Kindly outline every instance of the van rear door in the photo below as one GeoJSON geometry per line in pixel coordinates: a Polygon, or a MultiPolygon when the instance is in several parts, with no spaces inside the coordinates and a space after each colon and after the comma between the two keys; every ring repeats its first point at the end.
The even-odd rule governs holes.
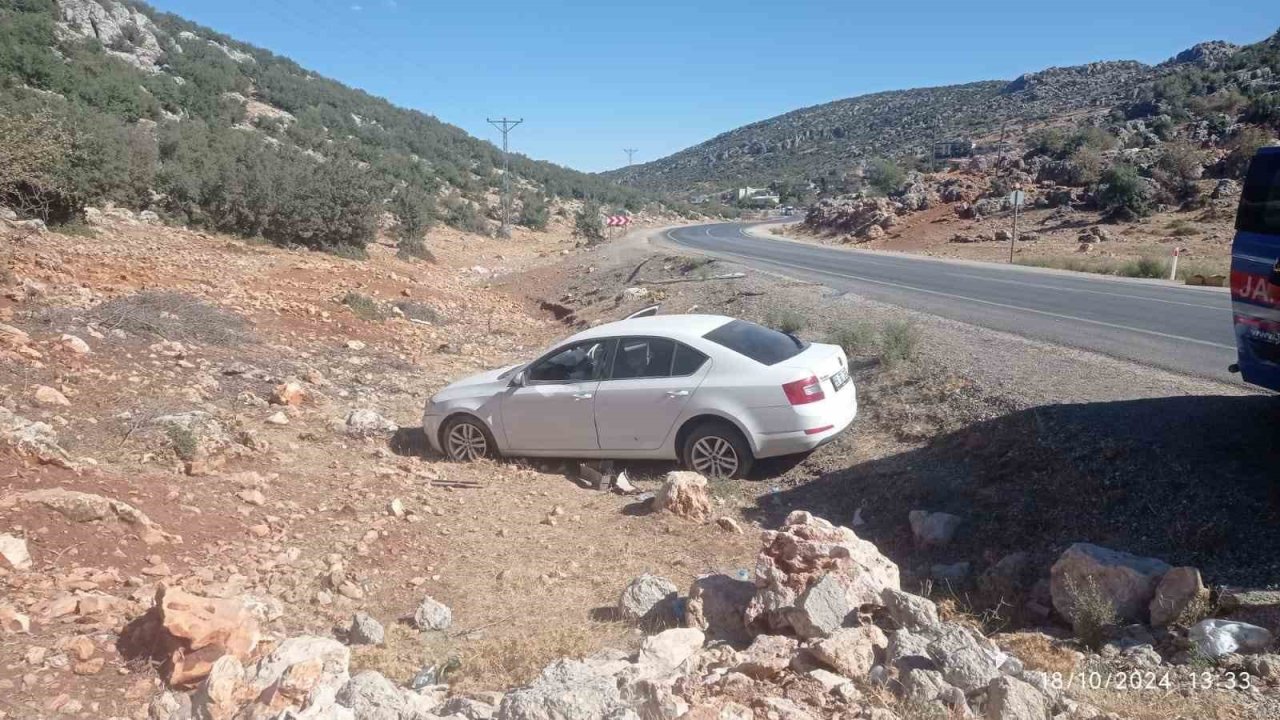
{"type": "Polygon", "coordinates": [[[1259,151],[1252,161],[1247,175],[1237,215],[1235,237],[1232,249],[1231,281],[1233,314],[1240,368],[1244,381],[1280,392],[1280,147],[1268,147],[1259,151]]]}

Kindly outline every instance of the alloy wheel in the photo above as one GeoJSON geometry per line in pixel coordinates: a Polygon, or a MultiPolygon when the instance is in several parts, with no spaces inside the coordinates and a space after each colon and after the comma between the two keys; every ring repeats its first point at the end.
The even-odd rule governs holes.
{"type": "Polygon", "coordinates": [[[698,439],[694,444],[690,453],[690,460],[694,470],[707,477],[721,479],[733,477],[739,466],[739,459],[736,451],[731,443],[722,437],[714,436],[709,436],[698,439]]]}
{"type": "Polygon", "coordinates": [[[453,459],[463,461],[472,461],[482,458],[487,454],[488,444],[483,431],[473,423],[464,421],[456,424],[451,428],[448,434],[448,444],[449,454],[453,459]]]}

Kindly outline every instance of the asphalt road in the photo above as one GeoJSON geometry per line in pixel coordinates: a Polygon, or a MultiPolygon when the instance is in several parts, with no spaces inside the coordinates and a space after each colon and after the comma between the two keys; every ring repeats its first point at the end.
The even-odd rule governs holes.
{"type": "Polygon", "coordinates": [[[666,233],[668,241],[751,266],[918,311],[1036,339],[1089,350],[1197,376],[1239,382],[1225,368],[1236,360],[1229,294],[1220,290],[1064,272],[1049,272],[1035,268],[954,261],[836,248],[746,235],[740,223],[721,223],[673,229],[666,233]]]}

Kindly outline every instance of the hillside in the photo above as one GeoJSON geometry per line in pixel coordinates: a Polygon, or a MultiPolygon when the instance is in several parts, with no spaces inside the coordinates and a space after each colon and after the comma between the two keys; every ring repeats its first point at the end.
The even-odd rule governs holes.
{"type": "Polygon", "coordinates": [[[1203,110],[1205,115],[1227,111],[1238,115],[1256,98],[1266,98],[1275,107],[1275,37],[1244,49],[1222,42],[1202,43],[1155,67],[1132,61],[1101,62],[1029,73],[1011,81],[993,81],[877,93],[805,108],[736,129],[665,158],[604,175],[647,190],[689,194],[712,192],[745,185],[771,187],[785,194],[803,195],[805,186],[824,194],[854,189],[864,164],[875,157],[893,157],[919,163],[935,141],[964,140],[991,146],[1022,135],[1035,126],[1111,121],[1120,123],[1170,114],[1176,120],[1191,110],[1203,110]],[[1187,108],[1188,97],[1207,97],[1216,93],[1228,103],[1187,108]]]}
{"type": "MultiPolygon", "coordinates": [[[[318,247],[363,246],[385,222],[383,204],[414,235],[437,218],[464,231],[491,233],[499,216],[497,190],[501,185],[501,153],[495,146],[421,112],[406,109],[311,72],[284,58],[139,3],[110,0],[17,0],[0,3],[0,203],[54,223],[78,220],[86,204],[114,203],[137,210],[148,210],[176,223],[318,247]]],[[[540,229],[547,222],[548,206],[562,200],[588,199],[637,211],[645,203],[642,194],[600,178],[515,154],[510,165],[518,195],[514,216],[523,225],[540,229]]]]}

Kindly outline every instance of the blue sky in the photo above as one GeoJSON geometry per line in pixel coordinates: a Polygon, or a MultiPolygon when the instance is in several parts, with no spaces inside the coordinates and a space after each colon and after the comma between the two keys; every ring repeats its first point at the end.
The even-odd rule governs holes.
{"type": "Polygon", "coordinates": [[[625,164],[624,147],[637,148],[636,162],[656,159],[736,127],[797,108],[875,91],[1017,77],[1023,72],[1110,58],[1158,62],[1197,42],[1216,38],[1242,43],[1262,40],[1280,27],[1280,5],[1272,0],[1214,0],[1011,2],[932,0],[745,2],[586,2],[579,0],[516,3],[505,0],[152,0],[152,5],[291,58],[309,69],[438,117],[485,139],[498,140],[484,118],[503,114],[526,119],[512,134],[513,150],[583,170],[598,171],[625,164]]]}

